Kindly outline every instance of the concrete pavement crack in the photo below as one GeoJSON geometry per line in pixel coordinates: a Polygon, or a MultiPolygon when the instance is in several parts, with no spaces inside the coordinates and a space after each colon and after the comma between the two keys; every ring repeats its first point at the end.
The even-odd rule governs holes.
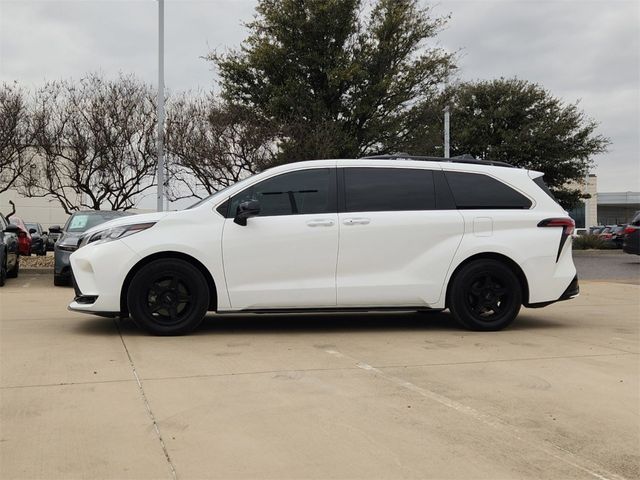
{"type": "Polygon", "coordinates": [[[118,323],[116,319],[113,319],[114,323],[127,356],[144,403],[148,414],[151,420],[166,460],[170,469],[173,479],[177,480],[177,473],[165,444],[157,422],[146,395],[141,381],[136,370],[135,364],[124,339],[118,323]]]}

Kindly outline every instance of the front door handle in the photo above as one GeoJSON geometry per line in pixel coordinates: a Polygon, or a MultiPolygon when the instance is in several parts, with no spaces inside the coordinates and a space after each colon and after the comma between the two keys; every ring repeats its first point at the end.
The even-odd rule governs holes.
{"type": "Polygon", "coordinates": [[[366,218],[348,218],[342,222],[346,225],[365,225],[370,223],[370,219],[366,218]]]}
{"type": "Polygon", "coordinates": [[[333,220],[325,219],[317,219],[315,220],[311,220],[307,221],[307,225],[311,227],[326,226],[330,226],[334,225],[334,221],[333,220]]]}

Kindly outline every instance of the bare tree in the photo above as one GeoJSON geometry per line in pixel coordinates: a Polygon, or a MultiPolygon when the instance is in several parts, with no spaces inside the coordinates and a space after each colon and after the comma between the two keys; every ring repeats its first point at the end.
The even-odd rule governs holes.
{"type": "Polygon", "coordinates": [[[184,95],[175,99],[170,103],[167,119],[167,150],[171,158],[172,195],[173,199],[192,197],[202,198],[206,194],[211,194],[269,166],[273,163],[277,148],[277,135],[271,124],[260,120],[249,109],[220,102],[213,95],[199,96],[184,95]]]}
{"type": "Polygon", "coordinates": [[[127,210],[134,207],[141,193],[154,186],[154,176],[157,163],[156,152],[156,115],[154,94],[150,87],[131,76],[122,75],[115,80],[107,80],[93,73],[74,83],[70,81],[50,82],[36,92],[32,116],[34,144],[38,157],[29,170],[29,174],[21,184],[20,192],[28,196],[50,196],[56,198],[67,213],[84,208],[95,209],[127,210]]]}
{"type": "Polygon", "coordinates": [[[12,188],[28,164],[32,154],[30,147],[30,136],[28,108],[23,90],[16,84],[3,83],[0,87],[0,193],[12,188]]]}

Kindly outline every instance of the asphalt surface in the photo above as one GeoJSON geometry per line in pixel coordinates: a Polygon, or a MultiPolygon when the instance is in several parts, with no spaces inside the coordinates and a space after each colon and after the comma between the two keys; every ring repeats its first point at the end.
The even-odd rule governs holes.
{"type": "Polygon", "coordinates": [[[536,310],[524,309],[512,327],[502,332],[476,333],[459,329],[447,314],[407,314],[210,316],[193,336],[165,338],[145,336],[129,320],[113,320],[73,313],[65,310],[73,290],[53,287],[51,275],[22,275],[0,289],[0,479],[100,478],[119,479],[285,478],[580,479],[640,479],[638,406],[640,400],[639,285],[583,280],[579,298],[536,310]]]}
{"type": "Polygon", "coordinates": [[[614,282],[640,284],[640,256],[636,255],[626,254],[620,250],[606,251],[574,251],[574,261],[578,274],[580,280],[604,280],[614,282]]]}

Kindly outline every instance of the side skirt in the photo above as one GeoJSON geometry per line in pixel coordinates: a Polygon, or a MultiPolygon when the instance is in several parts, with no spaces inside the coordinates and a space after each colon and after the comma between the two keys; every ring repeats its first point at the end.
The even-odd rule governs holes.
{"type": "Polygon", "coordinates": [[[445,309],[434,309],[423,306],[404,306],[400,307],[327,307],[305,308],[285,308],[263,309],[224,310],[215,312],[222,315],[226,314],[290,314],[313,313],[347,313],[370,312],[406,312],[419,311],[438,312],[445,309]]]}

